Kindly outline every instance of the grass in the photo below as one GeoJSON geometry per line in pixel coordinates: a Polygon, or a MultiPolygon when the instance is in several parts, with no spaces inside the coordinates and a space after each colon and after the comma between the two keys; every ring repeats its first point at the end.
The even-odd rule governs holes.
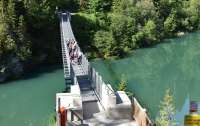
{"type": "Polygon", "coordinates": [[[47,126],[56,126],[56,118],[55,120],[54,115],[51,115],[48,121],[48,122],[47,126]]]}

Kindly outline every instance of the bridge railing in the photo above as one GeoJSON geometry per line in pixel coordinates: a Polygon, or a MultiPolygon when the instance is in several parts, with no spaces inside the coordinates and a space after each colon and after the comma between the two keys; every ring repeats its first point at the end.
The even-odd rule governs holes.
{"type": "Polygon", "coordinates": [[[70,69],[71,69],[70,73],[71,79],[73,85],[79,85],[77,77],[75,74],[73,67],[72,69],[72,64],[70,64],[70,69]]]}
{"type": "Polygon", "coordinates": [[[85,55],[82,53],[82,59],[83,69],[85,70],[85,74],[88,75],[89,73],[88,74],[89,70],[88,72],[89,64],[89,62],[85,55]]]}
{"type": "Polygon", "coordinates": [[[67,45],[64,41],[64,46],[66,50],[65,53],[66,58],[67,56],[67,63],[69,75],[70,75],[70,74],[72,70],[70,62],[71,62],[69,56],[70,58],[68,51],[69,53],[67,46],[67,45]]]}
{"type": "MultiPolygon", "coordinates": [[[[89,61],[88,60],[84,54],[81,50],[81,49],[77,43],[77,48],[80,53],[81,53],[82,57],[82,63],[80,64],[82,64],[85,75],[88,75],[88,73],[89,61]]],[[[74,39],[75,39],[75,38],[74,37],[74,39]]],[[[77,41],[76,40],[76,42],[77,42],[77,41]]]]}
{"type": "Polygon", "coordinates": [[[114,90],[107,84],[103,81],[102,76],[97,72],[96,71],[90,64],[89,67],[89,76],[92,86],[96,92],[99,97],[100,100],[102,100],[102,97],[103,93],[107,93],[107,95],[111,95],[110,94],[111,91],[111,94],[115,94],[114,90]],[[106,88],[106,92],[104,92],[105,90],[103,88],[103,84],[106,88]]]}
{"type": "Polygon", "coordinates": [[[64,76],[66,80],[67,77],[70,78],[71,69],[70,64],[69,56],[68,49],[65,47],[67,46],[65,42],[67,40],[64,40],[63,25],[63,19],[61,18],[60,26],[61,30],[60,31],[61,35],[61,39],[62,53],[63,64],[64,70],[64,76]]]}

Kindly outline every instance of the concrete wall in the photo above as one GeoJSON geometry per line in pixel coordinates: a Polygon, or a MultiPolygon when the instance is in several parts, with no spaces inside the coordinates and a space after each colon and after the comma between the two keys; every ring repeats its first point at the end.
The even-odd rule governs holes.
{"type": "Polygon", "coordinates": [[[77,116],[75,115],[77,115],[81,118],[83,117],[82,102],[80,91],[80,89],[79,85],[72,85],[71,88],[71,92],[69,93],[57,93],[56,96],[56,111],[57,115],[56,116],[57,120],[56,123],[57,121],[57,126],[60,126],[59,122],[60,122],[59,106],[60,107],[64,107],[66,109],[67,115],[67,119],[65,120],[70,121],[75,121],[79,120],[77,116]],[[72,108],[73,112],[69,110],[71,110],[72,108]]]}
{"type": "Polygon", "coordinates": [[[81,109],[82,107],[82,102],[80,89],[79,85],[71,85],[71,94],[73,97],[73,105],[74,107],[79,106],[81,109]]]}
{"type": "Polygon", "coordinates": [[[107,111],[107,115],[109,118],[116,119],[130,119],[131,121],[132,117],[132,111],[131,102],[129,98],[125,92],[123,91],[117,91],[115,96],[116,100],[116,103],[114,107],[113,105],[108,107],[107,111]],[[120,101],[120,102],[117,101],[121,100],[120,101]]]}
{"type": "Polygon", "coordinates": [[[115,107],[116,105],[116,97],[114,93],[114,90],[112,88],[110,84],[105,85],[107,84],[102,84],[102,103],[104,107],[106,110],[111,107],[115,107]]]}

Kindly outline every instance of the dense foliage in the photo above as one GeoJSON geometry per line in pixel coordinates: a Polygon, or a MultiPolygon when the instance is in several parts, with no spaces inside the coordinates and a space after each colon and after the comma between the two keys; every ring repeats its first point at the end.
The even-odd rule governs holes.
{"type": "Polygon", "coordinates": [[[33,64],[44,63],[54,63],[59,61],[58,59],[60,55],[60,48],[59,21],[57,15],[55,12],[57,6],[61,9],[68,8],[72,10],[78,8],[78,2],[74,0],[44,0],[46,1],[40,0],[1,0],[0,3],[0,82],[3,77],[3,80],[8,76],[12,75],[13,73],[17,74],[21,74],[24,70],[24,65],[30,68],[33,64]]]}
{"type": "MultiPolygon", "coordinates": [[[[200,29],[200,4],[199,0],[81,0],[81,5],[82,12],[87,13],[89,17],[91,14],[95,15],[95,19],[94,23],[96,23],[96,29],[92,29],[94,34],[90,40],[91,47],[96,48],[96,52],[102,57],[118,56],[123,56],[133,49],[138,48],[150,46],[155,44],[159,42],[163,39],[167,37],[172,37],[177,36],[178,33],[183,32],[188,32],[200,29]]],[[[88,18],[87,15],[82,15],[86,18],[88,18]]],[[[84,42],[80,37],[80,42],[84,42]]],[[[87,31],[90,32],[91,30],[87,31]]]]}
{"type": "Polygon", "coordinates": [[[76,8],[76,2],[72,0],[63,0],[62,2],[59,0],[22,0],[18,1],[14,0],[1,0],[0,3],[0,46],[0,57],[1,61],[6,59],[10,55],[18,57],[22,61],[28,60],[28,59],[39,56],[39,55],[44,54],[48,55],[47,57],[55,56],[55,53],[59,50],[56,50],[59,45],[58,41],[59,35],[59,29],[58,20],[55,11],[56,6],[62,8],[66,8],[71,7],[76,8]]]}
{"type": "Polygon", "coordinates": [[[178,32],[188,32],[200,29],[200,4],[199,0],[1,0],[0,3],[0,68],[0,74],[5,71],[7,66],[13,57],[22,63],[27,63],[27,61],[31,61],[32,63],[41,62],[53,63],[57,62],[60,55],[60,48],[59,21],[55,12],[57,6],[59,10],[68,10],[72,12],[78,12],[72,18],[72,23],[76,38],[77,38],[84,52],[86,52],[89,57],[103,57],[105,58],[114,56],[119,57],[123,56],[132,50],[137,48],[150,46],[156,44],[163,38],[176,36],[178,32]]]}

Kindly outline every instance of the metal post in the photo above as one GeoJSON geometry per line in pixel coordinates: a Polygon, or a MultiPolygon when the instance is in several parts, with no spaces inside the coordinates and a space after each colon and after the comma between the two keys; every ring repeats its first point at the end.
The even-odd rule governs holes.
{"type": "Polygon", "coordinates": [[[62,107],[59,109],[60,113],[60,126],[67,126],[67,109],[66,111],[64,107],[62,107]]]}

